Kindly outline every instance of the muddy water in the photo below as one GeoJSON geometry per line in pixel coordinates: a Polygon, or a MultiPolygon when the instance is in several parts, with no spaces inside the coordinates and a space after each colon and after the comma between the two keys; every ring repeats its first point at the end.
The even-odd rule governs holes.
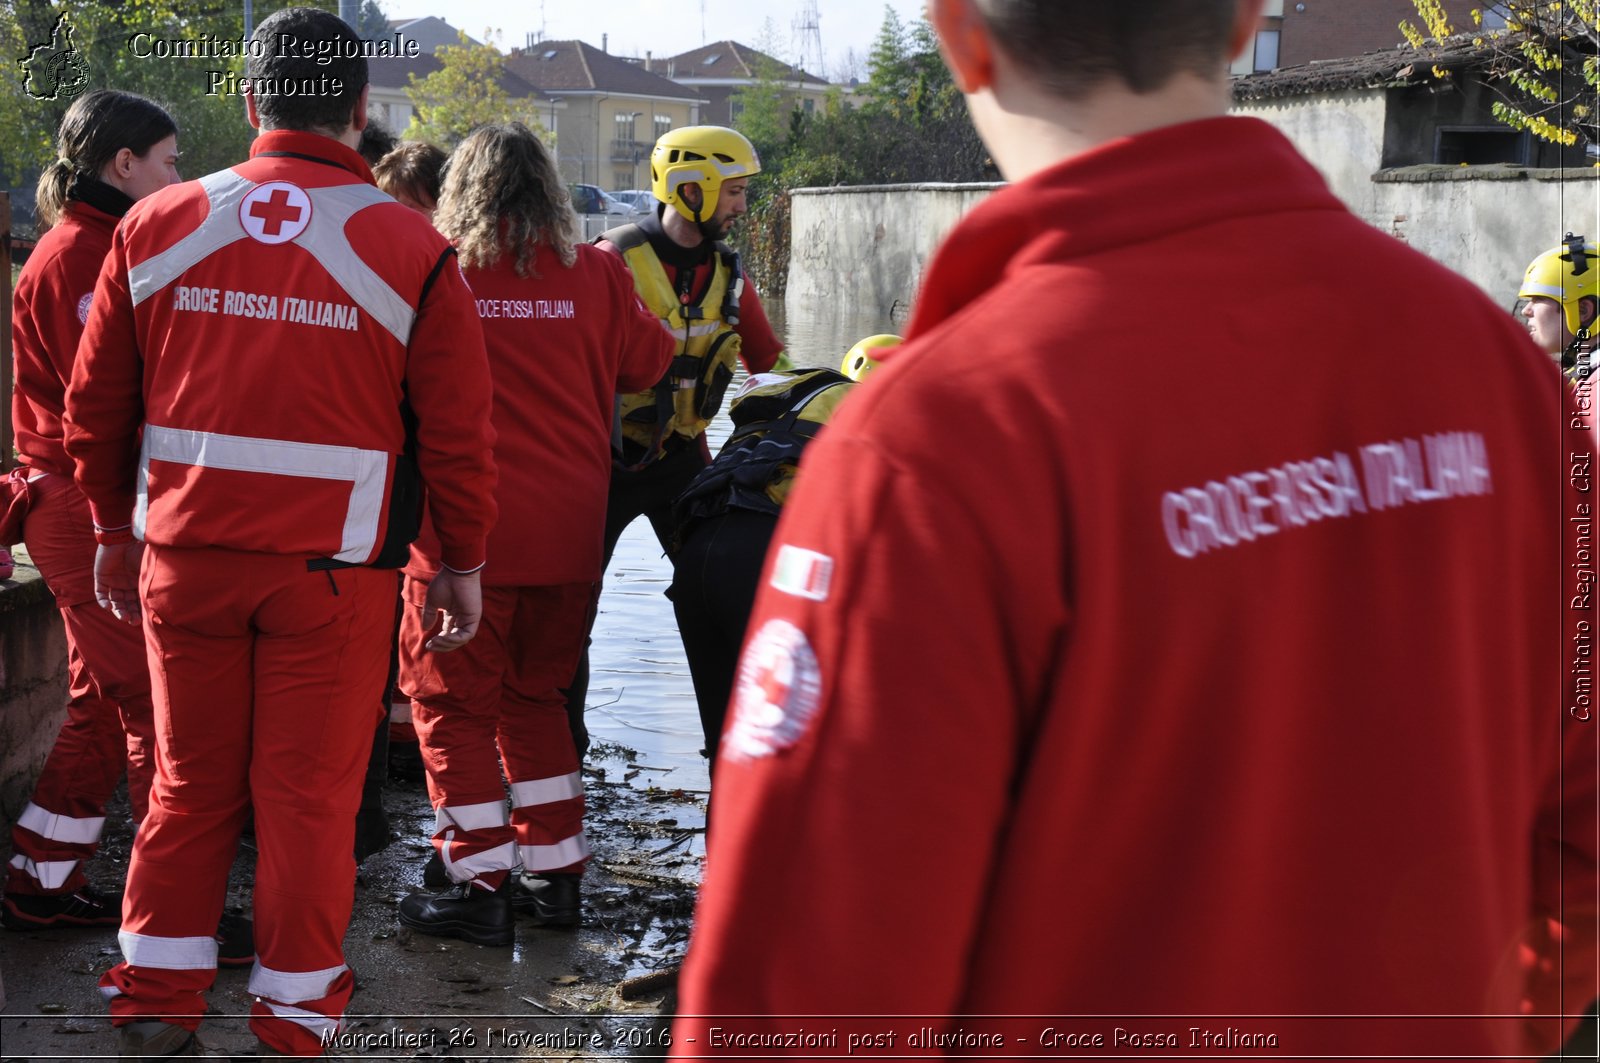
{"type": "MultiPolygon", "coordinates": [[[[664,558],[648,522],[640,518],[623,535],[608,573],[594,632],[588,725],[596,742],[613,742],[638,751],[641,775],[664,790],[704,791],[708,786],[707,765],[699,753],[703,744],[692,687],[671,604],[663,595],[671,580],[671,564],[664,558]]],[[[847,349],[863,336],[897,330],[889,315],[837,314],[828,309],[773,301],[766,308],[797,367],[837,367],[847,349]]],[[[726,438],[731,426],[724,410],[708,431],[713,454],[726,438]]],[[[703,823],[703,813],[683,807],[682,824],[703,823]]],[[[697,836],[695,852],[700,853],[704,838],[697,836]]]]}

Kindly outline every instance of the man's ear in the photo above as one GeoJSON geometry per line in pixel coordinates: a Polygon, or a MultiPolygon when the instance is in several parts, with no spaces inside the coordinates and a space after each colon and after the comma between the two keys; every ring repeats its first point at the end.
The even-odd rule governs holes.
{"type": "Polygon", "coordinates": [[[701,210],[704,200],[703,191],[700,184],[696,182],[690,182],[678,186],[678,197],[692,212],[701,210]]]}
{"type": "Polygon", "coordinates": [[[370,82],[361,89],[353,111],[351,125],[355,132],[360,133],[365,129],[369,121],[368,104],[370,89],[370,82]]]}
{"type": "Polygon", "coordinates": [[[942,54],[956,86],[962,93],[970,95],[991,86],[994,80],[994,47],[988,26],[972,0],[929,0],[928,14],[937,36],[942,54]]]}
{"type": "Polygon", "coordinates": [[[1596,323],[1597,311],[1600,311],[1600,300],[1593,296],[1582,296],[1578,301],[1580,327],[1587,329],[1591,336],[1596,334],[1596,323]]]}
{"type": "Polygon", "coordinates": [[[1252,42],[1259,28],[1265,0],[1237,0],[1235,19],[1229,41],[1229,49],[1227,58],[1230,63],[1239,57],[1252,42]]]}
{"type": "Polygon", "coordinates": [[[252,128],[257,130],[261,129],[261,122],[252,93],[246,85],[241,92],[245,105],[247,121],[252,128]]]}

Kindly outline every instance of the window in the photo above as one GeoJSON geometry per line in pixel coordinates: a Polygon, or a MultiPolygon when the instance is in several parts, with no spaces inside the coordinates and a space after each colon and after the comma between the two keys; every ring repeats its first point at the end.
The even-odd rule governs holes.
{"type": "Polygon", "coordinates": [[[1263,30],[1256,33],[1254,64],[1254,72],[1272,71],[1278,67],[1279,58],[1280,30],[1263,30]]]}
{"type": "Polygon", "coordinates": [[[637,113],[617,112],[615,116],[615,139],[620,142],[630,142],[636,140],[636,123],[637,113]]]}
{"type": "Polygon", "coordinates": [[[631,187],[635,180],[635,171],[631,170],[614,170],[613,178],[613,187],[619,189],[623,189],[631,187]]]}
{"type": "Polygon", "coordinates": [[[672,130],[673,126],[673,120],[671,115],[656,114],[654,117],[654,138],[658,139],[672,130]]]}
{"type": "Polygon", "coordinates": [[[737,121],[741,116],[744,110],[744,105],[741,100],[733,99],[730,102],[730,121],[737,121]]]}
{"type": "Polygon", "coordinates": [[[803,111],[807,114],[812,114],[815,110],[815,104],[816,102],[814,98],[807,97],[803,99],[803,111]]]}
{"type": "Polygon", "coordinates": [[[1501,30],[1506,28],[1508,14],[1507,5],[1503,3],[1488,4],[1482,10],[1482,28],[1486,30],[1501,30]]]}
{"type": "Polygon", "coordinates": [[[1503,163],[1527,164],[1529,141],[1526,134],[1511,129],[1491,127],[1440,127],[1437,132],[1433,162],[1449,165],[1503,163]]]}

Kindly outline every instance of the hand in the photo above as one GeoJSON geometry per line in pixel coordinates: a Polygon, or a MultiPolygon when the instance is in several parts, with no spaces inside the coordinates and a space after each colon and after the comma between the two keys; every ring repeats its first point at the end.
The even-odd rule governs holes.
{"type": "Polygon", "coordinates": [[[482,616],[482,596],[478,571],[462,575],[442,566],[428,587],[422,617],[424,629],[431,629],[439,612],[444,612],[440,631],[426,641],[424,649],[440,653],[451,652],[465,645],[476,633],[482,616]]]}
{"type": "Polygon", "coordinates": [[[97,546],[94,564],[94,577],[96,598],[99,605],[112,612],[116,618],[132,625],[141,624],[142,612],[139,599],[139,575],[144,547],[143,542],[131,542],[97,546]]]}

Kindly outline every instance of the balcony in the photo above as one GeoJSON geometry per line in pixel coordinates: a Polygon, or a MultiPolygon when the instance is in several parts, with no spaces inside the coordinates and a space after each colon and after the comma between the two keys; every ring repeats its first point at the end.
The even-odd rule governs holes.
{"type": "Polygon", "coordinates": [[[610,158],[613,163],[635,164],[646,158],[653,147],[650,143],[633,139],[614,139],[611,143],[611,153],[610,158]]]}

